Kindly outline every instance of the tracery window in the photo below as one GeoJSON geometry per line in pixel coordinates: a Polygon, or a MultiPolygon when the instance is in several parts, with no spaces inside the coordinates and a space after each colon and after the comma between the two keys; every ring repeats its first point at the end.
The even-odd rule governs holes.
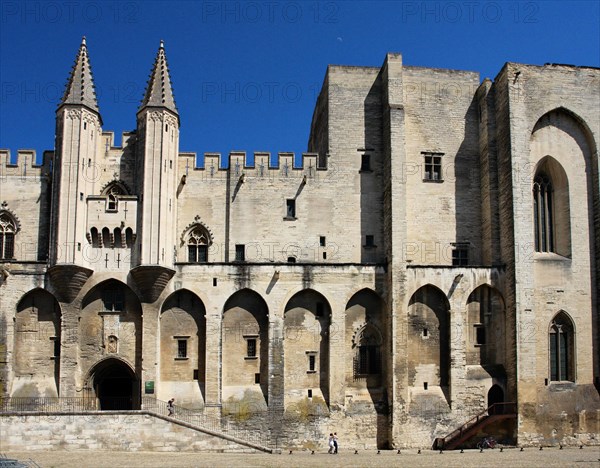
{"type": "Polygon", "coordinates": [[[553,188],[552,183],[549,177],[542,173],[535,177],[533,187],[534,226],[535,234],[535,250],[538,252],[554,252],[554,233],[553,204],[553,188]]]}
{"type": "Polygon", "coordinates": [[[4,212],[0,212],[0,259],[13,259],[14,257],[15,236],[17,231],[16,223],[8,213],[4,212]]]}
{"type": "Polygon", "coordinates": [[[381,374],[381,336],[377,329],[371,325],[366,325],[357,336],[356,345],[356,353],[354,359],[354,372],[355,376],[363,376],[371,374],[381,374]]]}
{"type": "Polygon", "coordinates": [[[206,263],[208,260],[208,247],[210,244],[210,239],[205,229],[201,226],[196,226],[189,234],[187,243],[188,249],[188,262],[193,263],[206,263]]]}

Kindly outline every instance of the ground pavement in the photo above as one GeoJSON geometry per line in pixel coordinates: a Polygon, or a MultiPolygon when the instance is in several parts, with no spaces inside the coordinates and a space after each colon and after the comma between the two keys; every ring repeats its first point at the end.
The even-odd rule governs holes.
{"type": "Polygon", "coordinates": [[[303,468],[314,467],[339,468],[401,467],[447,467],[501,467],[505,468],[532,467],[600,467],[600,446],[587,446],[582,449],[572,447],[561,450],[557,447],[546,447],[541,451],[537,448],[526,448],[522,451],[516,448],[504,449],[502,453],[497,449],[480,450],[450,451],[441,454],[437,451],[424,450],[419,455],[415,449],[396,451],[361,451],[357,454],[352,451],[342,452],[337,455],[330,455],[326,453],[294,452],[285,451],[281,454],[245,453],[183,453],[147,452],[101,452],[95,451],[85,452],[63,451],[39,452],[9,452],[0,454],[0,468],[19,467],[39,467],[43,468],[58,467],[70,468],[165,467],[268,467],[303,468]]]}

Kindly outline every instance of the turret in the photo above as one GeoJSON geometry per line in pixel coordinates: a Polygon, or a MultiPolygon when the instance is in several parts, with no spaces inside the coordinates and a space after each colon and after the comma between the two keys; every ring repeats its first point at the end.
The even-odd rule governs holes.
{"type": "Polygon", "coordinates": [[[83,247],[86,241],[85,233],[86,225],[86,197],[94,192],[95,178],[93,174],[97,167],[96,163],[99,153],[102,120],[99,111],[85,38],[83,38],[69,77],[64,95],[56,112],[55,158],[53,164],[52,189],[52,229],[50,247],[50,261],[52,265],[68,264],[80,266],[87,266],[83,247]]]}
{"type": "Polygon", "coordinates": [[[137,141],[138,193],[143,194],[138,215],[139,243],[139,265],[156,265],[169,268],[173,267],[176,242],[174,229],[176,217],[176,194],[178,173],[177,166],[179,131],[179,117],[173,94],[163,41],[161,41],[144,97],[137,115],[137,141]]]}

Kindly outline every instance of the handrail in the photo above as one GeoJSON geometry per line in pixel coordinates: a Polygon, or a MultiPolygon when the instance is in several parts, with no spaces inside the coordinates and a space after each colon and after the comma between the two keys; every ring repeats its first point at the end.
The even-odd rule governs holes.
{"type": "Polygon", "coordinates": [[[467,430],[479,423],[479,421],[493,415],[512,414],[516,414],[516,403],[512,402],[504,402],[500,403],[496,403],[487,408],[447,435],[440,440],[445,447],[446,443],[458,435],[462,435],[467,430]]]}

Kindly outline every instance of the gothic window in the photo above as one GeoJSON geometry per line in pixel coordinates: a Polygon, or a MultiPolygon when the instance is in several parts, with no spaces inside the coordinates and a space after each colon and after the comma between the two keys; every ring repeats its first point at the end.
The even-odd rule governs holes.
{"type": "Polygon", "coordinates": [[[187,243],[188,251],[188,262],[193,263],[206,263],[208,260],[208,247],[210,243],[208,234],[202,226],[198,225],[189,234],[187,243]]]}
{"type": "Polygon", "coordinates": [[[554,252],[554,235],[553,202],[553,189],[551,179],[543,173],[535,176],[533,190],[534,226],[535,234],[535,250],[538,252],[554,252]]]}
{"type": "Polygon", "coordinates": [[[106,201],[106,211],[111,212],[117,212],[118,208],[119,196],[124,195],[125,191],[117,182],[113,182],[104,192],[104,196],[105,194],[107,198],[106,201]]]}
{"type": "Polygon", "coordinates": [[[354,358],[354,371],[355,377],[381,373],[381,336],[377,329],[371,325],[366,325],[357,336],[355,344],[356,352],[354,358]]]}
{"type": "Polygon", "coordinates": [[[115,228],[114,233],[114,238],[115,246],[116,248],[120,248],[123,247],[123,242],[121,229],[119,228],[115,228]]]}
{"type": "Polygon", "coordinates": [[[562,311],[554,319],[551,324],[549,332],[550,373],[550,381],[575,381],[574,362],[574,333],[571,320],[562,311]]]}
{"type": "Polygon", "coordinates": [[[17,231],[16,223],[8,213],[4,212],[0,212],[0,259],[13,259],[14,255],[15,235],[17,231]]]}

